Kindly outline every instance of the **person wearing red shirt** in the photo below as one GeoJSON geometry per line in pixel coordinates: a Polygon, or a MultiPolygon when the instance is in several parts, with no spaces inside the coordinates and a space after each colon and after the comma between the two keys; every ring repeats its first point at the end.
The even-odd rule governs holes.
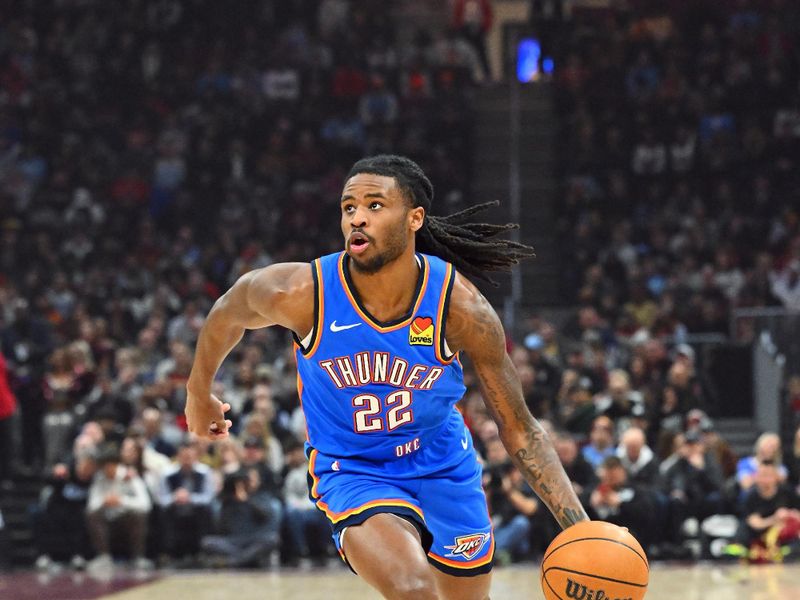
{"type": "Polygon", "coordinates": [[[492,26],[493,14],[490,0],[456,0],[453,7],[453,26],[475,49],[479,57],[485,80],[491,80],[491,70],[489,65],[485,38],[492,26]]]}
{"type": "Polygon", "coordinates": [[[13,416],[16,411],[17,402],[15,397],[9,386],[8,375],[5,359],[0,353],[0,481],[7,479],[10,474],[10,467],[13,456],[13,428],[12,430],[13,416]]]}

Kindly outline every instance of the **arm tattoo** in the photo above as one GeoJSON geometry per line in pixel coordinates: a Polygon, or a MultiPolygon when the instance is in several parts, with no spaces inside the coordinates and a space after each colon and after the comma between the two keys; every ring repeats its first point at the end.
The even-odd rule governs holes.
{"type": "Polygon", "coordinates": [[[563,508],[564,521],[562,523],[562,527],[567,527],[580,521],[584,520],[582,516],[579,512],[574,509],[570,508],[563,508]]]}
{"type": "Polygon", "coordinates": [[[497,315],[481,295],[476,306],[469,313],[469,318],[461,320],[453,334],[470,356],[475,366],[485,402],[500,431],[501,438],[513,461],[536,493],[548,507],[562,527],[566,528],[588,517],[580,502],[547,434],[533,417],[525,404],[517,372],[505,351],[505,338],[497,315]]]}
{"type": "MultiPolygon", "coordinates": [[[[573,488],[549,439],[539,424],[528,414],[527,422],[523,422],[524,435],[522,446],[513,452],[512,459],[530,485],[548,507],[563,529],[588,518],[575,493],[573,488]]],[[[515,445],[513,436],[503,437],[506,447],[515,445]]]]}

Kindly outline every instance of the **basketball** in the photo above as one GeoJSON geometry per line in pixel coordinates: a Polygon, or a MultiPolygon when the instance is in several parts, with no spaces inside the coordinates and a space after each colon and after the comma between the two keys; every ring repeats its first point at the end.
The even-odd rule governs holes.
{"type": "Polygon", "coordinates": [[[568,528],[557,536],[546,550],[541,566],[541,583],[545,598],[549,600],[641,600],[645,596],[649,578],[649,565],[642,547],[628,531],[610,523],[599,521],[585,521],[568,528]]]}

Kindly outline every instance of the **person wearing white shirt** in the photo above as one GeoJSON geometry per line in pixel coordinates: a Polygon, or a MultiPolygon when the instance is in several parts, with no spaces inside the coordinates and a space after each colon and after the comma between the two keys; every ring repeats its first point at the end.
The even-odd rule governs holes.
{"type": "Polygon", "coordinates": [[[120,464],[118,450],[113,447],[103,449],[98,458],[99,468],[90,487],[87,505],[87,519],[90,537],[97,556],[90,564],[90,569],[110,568],[112,564],[110,549],[112,536],[121,535],[127,540],[130,556],[136,568],[149,568],[149,563],[144,556],[148,524],[148,516],[152,508],[150,497],[146,485],[135,469],[120,464]]]}

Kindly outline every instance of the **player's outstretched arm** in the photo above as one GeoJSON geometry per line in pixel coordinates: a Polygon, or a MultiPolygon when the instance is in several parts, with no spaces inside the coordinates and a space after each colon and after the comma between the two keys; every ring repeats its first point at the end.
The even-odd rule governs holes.
{"type": "Polygon", "coordinates": [[[314,287],[310,264],[305,263],[283,263],[252,271],[244,275],[214,304],[199,334],[193,365],[187,384],[187,402],[185,411],[189,431],[201,437],[216,439],[226,436],[230,422],[223,415],[230,407],[211,394],[213,379],[223,360],[241,339],[246,329],[255,329],[277,324],[289,328],[303,336],[313,328],[313,310],[314,287]]]}
{"type": "Polygon", "coordinates": [[[503,327],[495,311],[474,285],[459,275],[454,285],[445,333],[448,344],[452,350],[460,349],[468,354],[475,368],[486,405],[497,423],[502,441],[513,461],[562,527],[566,528],[579,521],[588,520],[588,516],[579,501],[547,434],[526,406],[517,372],[506,351],[503,327]]]}

